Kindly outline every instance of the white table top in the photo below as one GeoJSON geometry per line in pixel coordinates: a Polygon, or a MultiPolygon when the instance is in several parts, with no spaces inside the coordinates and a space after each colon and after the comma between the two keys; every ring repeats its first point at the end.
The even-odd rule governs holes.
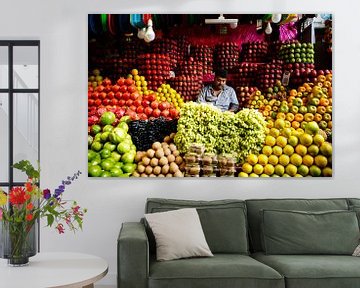
{"type": "Polygon", "coordinates": [[[77,288],[92,284],[105,276],[108,271],[108,263],[103,259],[96,256],[78,253],[60,252],[55,253],[41,253],[29,258],[29,266],[17,267],[8,267],[6,259],[0,259],[0,288],[41,288],[56,287],[77,288]]]}

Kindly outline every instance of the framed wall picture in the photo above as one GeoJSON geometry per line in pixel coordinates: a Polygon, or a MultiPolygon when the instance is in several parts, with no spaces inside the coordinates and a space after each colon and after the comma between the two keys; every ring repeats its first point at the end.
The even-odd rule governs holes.
{"type": "Polygon", "coordinates": [[[219,177],[332,177],[332,25],[333,19],[332,14],[267,14],[88,14],[88,177],[129,177],[133,179],[145,177],[190,177],[194,178],[219,177]]]}

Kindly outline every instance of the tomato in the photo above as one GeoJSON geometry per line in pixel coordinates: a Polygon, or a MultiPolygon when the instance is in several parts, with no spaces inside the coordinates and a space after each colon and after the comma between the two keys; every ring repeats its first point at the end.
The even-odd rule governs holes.
{"type": "Polygon", "coordinates": [[[155,94],[152,93],[152,94],[147,95],[145,99],[151,102],[155,100],[156,100],[156,98],[155,94]]]}
{"type": "Polygon", "coordinates": [[[95,104],[98,108],[102,103],[102,101],[100,99],[96,99],[95,102],[95,104]]]}
{"type": "Polygon", "coordinates": [[[169,116],[169,110],[167,109],[162,111],[161,112],[161,116],[165,117],[165,118],[169,116]]]}
{"type": "Polygon", "coordinates": [[[125,84],[125,78],[122,77],[118,79],[117,82],[118,85],[121,86],[125,84]]]}
{"type": "Polygon", "coordinates": [[[139,115],[140,114],[144,112],[144,107],[140,106],[139,105],[136,109],[136,111],[139,115]]]}
{"type": "Polygon", "coordinates": [[[124,93],[125,92],[127,91],[127,86],[126,85],[122,85],[121,87],[120,85],[120,92],[124,93]]]}
{"type": "Polygon", "coordinates": [[[123,99],[122,99],[118,101],[118,105],[121,107],[124,107],[126,103],[127,102],[123,99]]]}
{"type": "Polygon", "coordinates": [[[155,100],[151,102],[151,108],[156,109],[158,108],[159,104],[160,103],[156,100],[155,100]]]}
{"type": "Polygon", "coordinates": [[[136,91],[134,92],[132,92],[130,98],[133,100],[135,100],[139,98],[140,96],[140,94],[136,91]]]}
{"type": "Polygon", "coordinates": [[[112,91],[115,93],[119,91],[120,87],[120,86],[115,84],[115,85],[112,86],[112,91]]]}
{"type": "Polygon", "coordinates": [[[133,104],[137,107],[141,106],[141,100],[137,99],[135,100],[134,100],[133,104]]]}
{"type": "Polygon", "coordinates": [[[93,106],[94,105],[95,101],[94,99],[88,99],[88,106],[93,106]]]}
{"type": "Polygon", "coordinates": [[[122,100],[123,99],[126,101],[130,99],[130,93],[128,92],[124,92],[122,96],[122,100]]]}
{"type": "Polygon", "coordinates": [[[129,99],[126,101],[126,104],[129,108],[132,104],[133,106],[133,100],[129,99]]]}
{"type": "Polygon", "coordinates": [[[160,109],[157,108],[153,110],[152,115],[153,116],[156,118],[158,118],[161,114],[161,113],[160,109]]]}
{"type": "Polygon", "coordinates": [[[117,105],[119,100],[115,98],[113,99],[111,99],[110,104],[114,106],[116,106],[117,105]]]}
{"type": "Polygon", "coordinates": [[[118,92],[115,93],[115,99],[116,97],[119,101],[122,97],[122,93],[118,91],[118,92]]]}
{"type": "Polygon", "coordinates": [[[110,91],[109,93],[108,91],[107,98],[111,100],[112,99],[115,97],[115,93],[112,91],[110,91]]]}
{"type": "Polygon", "coordinates": [[[142,120],[147,120],[148,118],[146,114],[144,113],[140,113],[139,115],[139,119],[142,120]]]}
{"type": "Polygon", "coordinates": [[[172,108],[168,111],[170,112],[170,116],[173,118],[177,118],[179,113],[178,110],[174,109],[176,108],[172,108]]]}
{"type": "Polygon", "coordinates": [[[135,85],[132,85],[128,87],[127,90],[128,91],[131,93],[135,93],[133,92],[137,91],[137,89],[135,85]]]}
{"type": "Polygon", "coordinates": [[[125,85],[130,86],[134,84],[134,80],[130,78],[127,78],[125,81],[125,85]]]}
{"type": "Polygon", "coordinates": [[[146,107],[144,111],[144,113],[148,116],[152,115],[153,109],[150,107],[146,107]]]}
{"type": "Polygon", "coordinates": [[[99,92],[96,92],[96,91],[92,93],[92,98],[94,99],[98,99],[99,97],[99,92]]]}
{"type": "Polygon", "coordinates": [[[150,102],[151,101],[146,100],[142,100],[141,104],[144,108],[149,106],[150,102]]]}
{"type": "Polygon", "coordinates": [[[103,105],[109,105],[110,103],[110,99],[106,98],[102,100],[103,105]]]}

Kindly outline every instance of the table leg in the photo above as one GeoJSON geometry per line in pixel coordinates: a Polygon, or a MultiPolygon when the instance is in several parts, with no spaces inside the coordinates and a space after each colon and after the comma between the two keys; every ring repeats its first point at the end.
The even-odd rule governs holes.
{"type": "Polygon", "coordinates": [[[94,288],[94,284],[90,284],[86,286],[83,286],[83,288],[94,288]]]}

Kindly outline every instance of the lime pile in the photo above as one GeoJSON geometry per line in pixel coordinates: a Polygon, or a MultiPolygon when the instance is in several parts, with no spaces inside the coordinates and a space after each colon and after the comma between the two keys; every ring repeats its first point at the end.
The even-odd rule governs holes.
{"type": "Polygon", "coordinates": [[[90,133],[88,137],[88,175],[91,177],[128,177],[136,170],[136,165],[134,162],[136,154],[136,148],[132,141],[131,137],[128,133],[128,126],[126,122],[127,117],[122,117],[116,127],[112,125],[116,118],[114,112],[107,111],[100,117],[100,124],[92,125],[90,133]]]}

